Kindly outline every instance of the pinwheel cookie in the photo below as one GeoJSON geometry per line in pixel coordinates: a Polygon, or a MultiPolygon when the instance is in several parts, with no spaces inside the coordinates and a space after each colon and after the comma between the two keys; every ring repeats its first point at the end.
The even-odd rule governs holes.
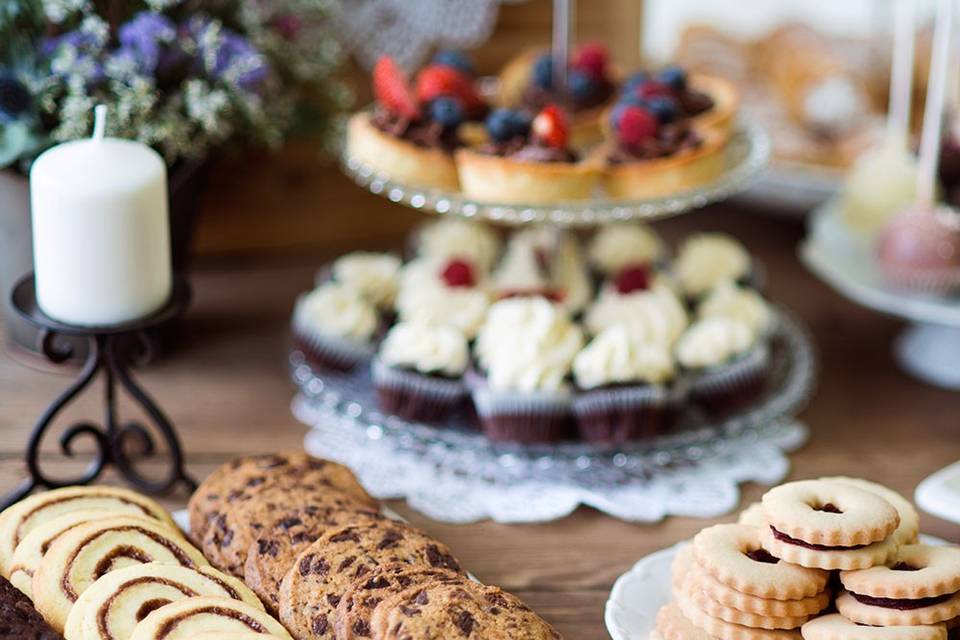
{"type": "Polygon", "coordinates": [[[164,606],[147,615],[134,629],[129,640],[193,640],[199,633],[226,633],[255,634],[264,640],[276,638],[292,640],[290,635],[282,625],[258,607],[242,601],[215,597],[198,596],[183,599],[164,606]]]}

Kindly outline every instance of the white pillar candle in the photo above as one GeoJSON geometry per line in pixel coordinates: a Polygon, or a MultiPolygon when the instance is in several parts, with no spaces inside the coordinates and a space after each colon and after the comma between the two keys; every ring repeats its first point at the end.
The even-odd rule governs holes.
{"type": "Polygon", "coordinates": [[[30,174],[36,293],[39,306],[51,318],[74,325],[114,325],[145,316],[163,306],[171,293],[172,276],[169,233],[166,166],[160,155],[146,145],[128,140],[104,137],[105,107],[97,107],[94,137],[61,144],[46,151],[34,162],[30,174]]]}

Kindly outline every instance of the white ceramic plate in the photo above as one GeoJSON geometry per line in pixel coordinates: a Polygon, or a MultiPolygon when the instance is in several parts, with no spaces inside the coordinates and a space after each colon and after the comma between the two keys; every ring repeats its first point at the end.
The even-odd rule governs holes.
{"type": "MultiPolygon", "coordinates": [[[[671,599],[671,566],[677,551],[689,542],[682,542],[669,548],[658,551],[642,559],[616,581],[605,606],[605,624],[613,640],[647,640],[655,627],[655,617],[658,610],[671,599]]],[[[925,544],[946,545],[946,541],[931,536],[921,535],[921,539],[925,544]]]]}
{"type": "Polygon", "coordinates": [[[935,516],[953,523],[960,523],[960,462],[956,462],[935,473],[920,483],[915,492],[915,500],[919,508],[935,516]]]}

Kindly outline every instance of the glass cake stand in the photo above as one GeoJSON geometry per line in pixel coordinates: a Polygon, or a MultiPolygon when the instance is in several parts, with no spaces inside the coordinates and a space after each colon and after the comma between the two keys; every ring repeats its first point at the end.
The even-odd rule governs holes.
{"type": "Polygon", "coordinates": [[[417,187],[394,182],[343,152],[340,162],[345,173],[359,185],[380,196],[415,209],[509,225],[544,223],[567,227],[590,226],[619,221],[636,220],[651,220],[673,216],[725,199],[746,189],[766,166],[770,155],[769,139],[760,127],[738,121],[724,150],[725,167],[722,174],[713,182],[665,197],[645,200],[623,200],[600,197],[591,200],[542,205],[484,203],[468,199],[457,193],[417,187]]]}
{"type": "Polygon", "coordinates": [[[411,455],[428,464],[457,474],[484,475],[505,479],[527,480],[534,478],[549,482],[574,482],[580,485],[628,483],[649,477],[659,469],[669,469],[699,463],[736,446],[778,439],[807,401],[814,387],[816,361],[811,338],[800,322],[787,310],[776,306],[777,329],[772,339],[772,361],[767,388],[753,404],[721,419],[712,419],[692,407],[684,410],[673,432],[655,439],[615,446],[575,442],[529,445],[492,442],[475,429],[473,420],[464,415],[453,416],[444,424],[434,425],[412,422],[381,412],[378,406],[373,382],[366,366],[351,374],[321,373],[311,366],[301,351],[293,350],[288,358],[293,379],[300,388],[305,407],[337,421],[337,427],[359,447],[365,442],[411,455]]]}

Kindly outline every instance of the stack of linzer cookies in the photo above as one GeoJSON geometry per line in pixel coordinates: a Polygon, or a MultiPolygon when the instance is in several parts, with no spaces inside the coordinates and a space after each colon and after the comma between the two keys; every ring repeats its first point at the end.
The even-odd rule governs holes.
{"type": "Polygon", "coordinates": [[[916,510],[905,498],[885,487],[862,480],[838,477],[789,483],[770,490],[759,503],[744,511],[738,523],[708,527],[678,552],[673,568],[673,601],[659,611],[652,640],[785,640],[802,638],[806,640],[945,640],[960,623],[960,548],[918,543],[919,521],[916,510]]]}
{"type": "Polygon", "coordinates": [[[346,467],[297,452],[244,458],[221,467],[203,483],[190,501],[191,535],[204,551],[190,544],[167,513],[153,501],[131,491],[110,487],[69,487],[30,497],[0,514],[0,638],[44,640],[157,640],[396,639],[421,640],[463,637],[499,639],[559,640],[559,634],[514,596],[466,576],[446,546],[411,526],[387,518],[346,467]]]}

